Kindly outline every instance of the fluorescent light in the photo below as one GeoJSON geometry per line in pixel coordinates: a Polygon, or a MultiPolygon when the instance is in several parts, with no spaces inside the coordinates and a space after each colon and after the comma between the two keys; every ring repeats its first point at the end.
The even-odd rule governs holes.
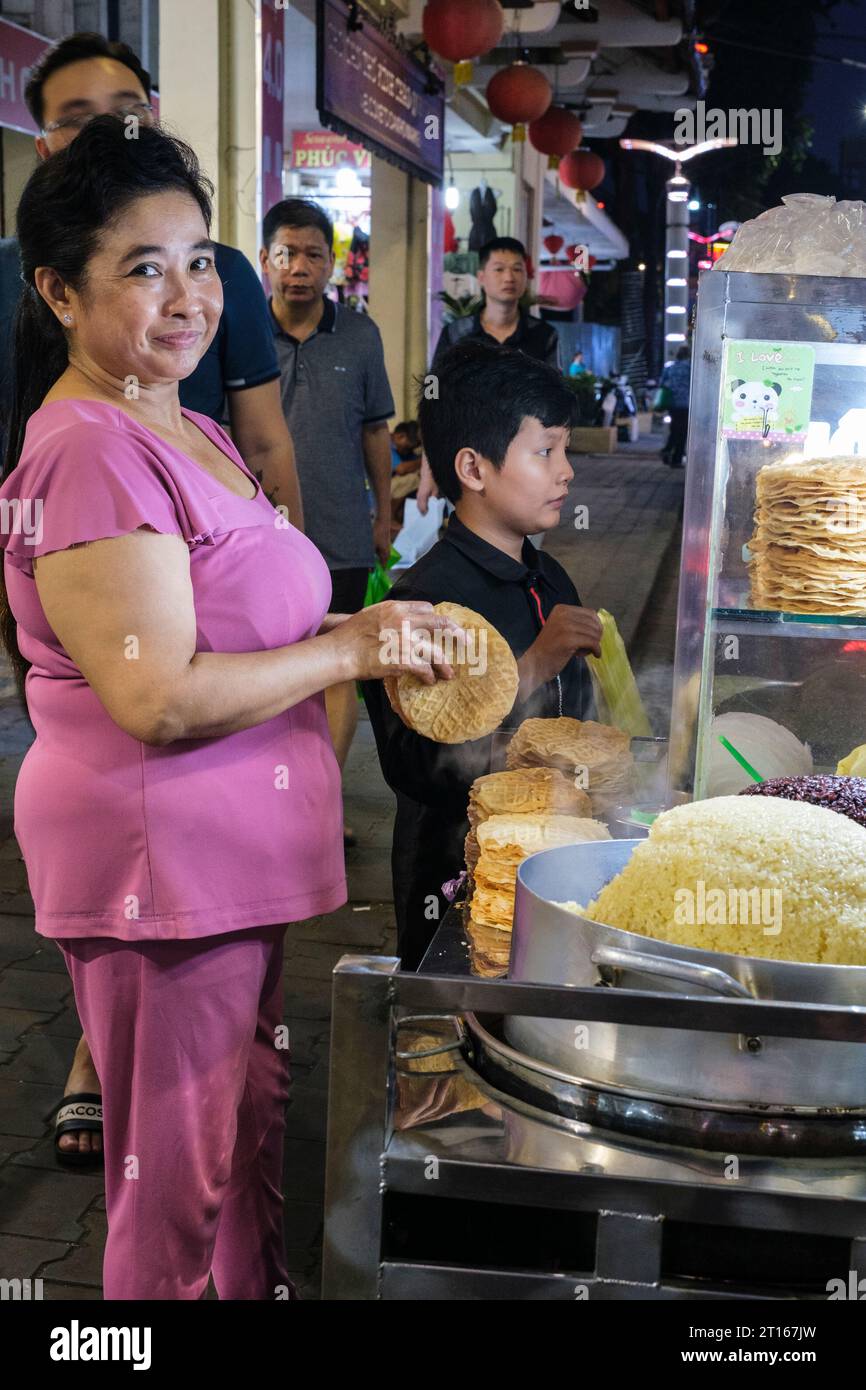
{"type": "Polygon", "coordinates": [[[445,206],[450,211],[456,210],[460,203],[460,193],[458,188],[452,184],[447,187],[445,194],[445,206]]]}
{"type": "Polygon", "coordinates": [[[670,342],[686,342],[686,335],[681,333],[669,333],[665,335],[665,341],[670,342]]]}
{"type": "Polygon", "coordinates": [[[666,308],[665,312],[668,314],[685,314],[687,311],[684,306],[671,305],[666,308]]]}
{"type": "Polygon", "coordinates": [[[667,253],[667,257],[673,259],[675,258],[680,259],[686,258],[688,253],[684,250],[671,249],[667,253]]]}
{"type": "Polygon", "coordinates": [[[679,277],[674,277],[666,279],[666,285],[669,287],[686,287],[688,282],[685,278],[679,277]]]}
{"type": "Polygon", "coordinates": [[[362,193],[364,188],[356,172],[350,168],[339,168],[335,175],[335,182],[338,193],[345,195],[350,195],[362,193]]]}

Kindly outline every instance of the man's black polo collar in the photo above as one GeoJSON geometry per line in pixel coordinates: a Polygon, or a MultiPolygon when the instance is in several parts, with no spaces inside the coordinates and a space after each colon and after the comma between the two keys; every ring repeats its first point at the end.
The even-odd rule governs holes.
{"type": "Polygon", "coordinates": [[[522,582],[538,573],[539,566],[539,553],[528,538],[524,540],[522,560],[518,561],[482,538],[463,524],[456,514],[452,514],[443,539],[458,549],[471,560],[496,578],[509,582],[522,582]]]}
{"type": "MultiPolygon", "coordinates": [[[[333,333],[336,328],[336,306],[333,301],[326,296],[323,296],[323,311],[322,316],[311,338],[320,333],[333,333]]],[[[272,325],[275,337],[283,337],[296,344],[300,341],[285,330],[277,319],[273,309],[273,298],[268,301],[271,314],[272,325]]]]}

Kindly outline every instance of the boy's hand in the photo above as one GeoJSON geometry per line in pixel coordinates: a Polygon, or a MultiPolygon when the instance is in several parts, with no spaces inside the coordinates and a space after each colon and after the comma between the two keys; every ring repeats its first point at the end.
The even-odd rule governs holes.
{"type": "Polygon", "coordinates": [[[591,653],[598,657],[601,653],[602,624],[595,610],[571,605],[557,604],[551,612],[542,631],[518,663],[520,678],[519,699],[523,700],[542,684],[554,678],[574,655],[591,653]]]}

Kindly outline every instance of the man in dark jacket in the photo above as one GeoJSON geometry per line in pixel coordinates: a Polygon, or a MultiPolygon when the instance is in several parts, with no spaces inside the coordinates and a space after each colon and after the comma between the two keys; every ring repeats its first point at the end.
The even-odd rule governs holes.
{"type": "MultiPolygon", "coordinates": [[[[475,314],[455,319],[444,327],[439,338],[430,370],[434,375],[444,353],[459,342],[478,341],[511,347],[562,372],[560,339],[552,325],[521,310],[519,305],[528,283],[527,254],[524,245],[516,238],[502,237],[488,242],[480,251],[477,277],[485,295],[484,307],[475,314]]],[[[438,494],[426,455],[422,459],[417,498],[419,510],[426,514],[428,497],[438,494]]]]}
{"type": "Polygon", "coordinates": [[[435,373],[437,364],[447,349],[467,339],[479,340],[515,348],[561,371],[560,339],[552,325],[530,315],[520,308],[520,301],[526,290],[528,281],[526,249],[520,241],[509,237],[499,237],[487,243],[480,251],[477,278],[485,296],[484,308],[473,315],[455,319],[444,327],[437,345],[431,370],[435,373]]]}

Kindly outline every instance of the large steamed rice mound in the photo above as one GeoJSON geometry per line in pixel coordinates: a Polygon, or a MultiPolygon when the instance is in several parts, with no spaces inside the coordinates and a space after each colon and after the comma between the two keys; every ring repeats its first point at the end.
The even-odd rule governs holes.
{"type": "Polygon", "coordinates": [[[657,817],[648,837],[636,847],[626,868],[602,890],[584,913],[593,920],[664,941],[714,951],[792,961],[866,965],[866,829],[820,806],[771,798],[719,797],[675,808],[657,817]]]}

